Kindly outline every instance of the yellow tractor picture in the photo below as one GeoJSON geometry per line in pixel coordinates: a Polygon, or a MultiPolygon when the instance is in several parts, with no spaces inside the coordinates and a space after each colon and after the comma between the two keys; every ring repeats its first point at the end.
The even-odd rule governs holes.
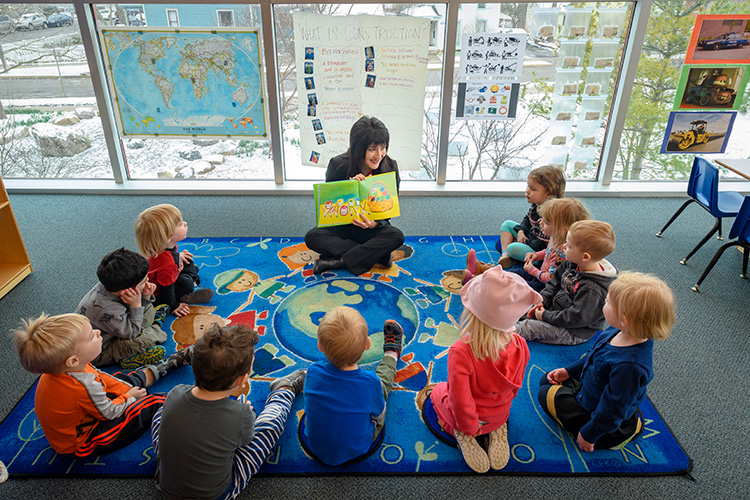
{"type": "Polygon", "coordinates": [[[709,134],[706,130],[707,122],[703,120],[697,120],[690,122],[691,126],[690,130],[680,133],[675,133],[674,138],[677,142],[678,147],[680,150],[684,150],[695,144],[707,143],[709,139],[709,134]]]}

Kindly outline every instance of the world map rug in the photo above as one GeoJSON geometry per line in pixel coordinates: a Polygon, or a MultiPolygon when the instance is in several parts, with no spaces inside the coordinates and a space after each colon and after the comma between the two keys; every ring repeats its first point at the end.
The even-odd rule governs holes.
{"type": "MultiPolygon", "coordinates": [[[[259,331],[248,398],[260,412],[272,381],[324,358],[317,348],[316,328],[323,315],[334,306],[347,305],[357,309],[367,321],[372,345],[360,362],[361,369],[373,370],[383,355],[383,325],[386,319],[396,319],[405,331],[404,347],[393,389],[387,401],[385,439],[368,459],[345,467],[327,467],[304,453],[296,433],[303,414],[304,396],[297,397],[281,439],[261,469],[263,475],[472,474],[459,450],[438,439],[422,420],[421,404],[430,385],[447,379],[447,349],[457,340],[462,305],[459,296],[468,250],[474,247],[480,260],[491,263],[499,258],[493,237],[429,237],[407,237],[405,244],[392,254],[394,263],[390,269],[377,266],[359,277],[341,269],[315,276],[311,267],[318,255],[308,249],[301,238],[208,238],[183,240],[178,249],[190,251],[200,269],[201,285],[213,288],[216,293],[208,304],[192,307],[189,315],[179,318],[170,315],[165,324],[167,353],[194,343],[211,325],[245,324],[259,331]]],[[[523,386],[513,401],[509,419],[510,460],[505,469],[489,474],[570,475],[660,475],[689,473],[693,464],[650,401],[641,406],[645,427],[641,435],[621,449],[582,453],[571,436],[541,410],[536,397],[540,377],[547,371],[572,363],[587,351],[589,343],[574,347],[552,346],[529,341],[530,357],[523,386]]],[[[116,453],[84,458],[55,454],[46,440],[34,412],[34,386],[0,425],[0,457],[12,475],[104,476],[153,475],[156,463],[148,434],[116,453]]],[[[185,365],[150,387],[149,392],[168,392],[174,385],[194,383],[191,368],[185,365]]]]}

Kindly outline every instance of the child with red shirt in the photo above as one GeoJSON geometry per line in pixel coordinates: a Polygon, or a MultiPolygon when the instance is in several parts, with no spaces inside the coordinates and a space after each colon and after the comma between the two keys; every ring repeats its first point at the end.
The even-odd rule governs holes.
{"type": "Polygon", "coordinates": [[[507,433],[507,424],[511,403],[521,386],[529,356],[529,351],[525,340],[514,332],[514,325],[518,318],[542,298],[523,278],[516,274],[504,271],[501,266],[496,266],[470,281],[460,290],[464,309],[461,319],[460,339],[450,348],[448,358],[448,380],[436,385],[429,396],[441,427],[448,433],[454,435],[466,463],[476,472],[483,473],[492,468],[497,470],[506,467],[510,454],[507,433]],[[489,434],[486,450],[475,438],[489,434]]]}
{"type": "Polygon", "coordinates": [[[136,242],[141,252],[149,261],[148,281],[156,284],[155,305],[167,304],[176,316],[186,316],[190,310],[188,304],[196,304],[208,302],[213,297],[213,290],[206,288],[196,288],[199,284],[198,268],[193,261],[193,255],[186,250],[178,252],[177,243],[185,239],[188,227],[178,208],[168,204],[161,204],[145,210],[140,214],[135,227],[136,242]]]}

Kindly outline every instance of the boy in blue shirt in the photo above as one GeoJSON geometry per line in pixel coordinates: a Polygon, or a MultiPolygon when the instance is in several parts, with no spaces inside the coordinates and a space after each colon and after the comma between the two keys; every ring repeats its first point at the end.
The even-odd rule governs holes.
{"type": "Polygon", "coordinates": [[[555,369],[542,377],[538,397],[541,407],[573,436],[583,451],[622,447],[641,433],[644,425],[638,407],[647,397],[647,386],[653,377],[653,339],[666,340],[675,322],[673,294],[667,285],[656,277],[640,273],[624,272],[611,284],[603,310],[607,322],[616,330],[603,332],[586,355],[564,368],[555,369]]]}
{"type": "Polygon", "coordinates": [[[367,324],[361,314],[349,307],[341,306],[329,311],[321,320],[318,330],[318,347],[327,360],[317,362],[309,367],[305,382],[305,425],[303,438],[312,453],[323,463],[335,466],[357,461],[365,456],[384,427],[386,400],[394,383],[397,361],[401,353],[403,333],[401,326],[395,320],[387,320],[383,326],[384,340],[384,355],[375,372],[360,370],[358,364],[364,352],[371,347],[367,324]]]}

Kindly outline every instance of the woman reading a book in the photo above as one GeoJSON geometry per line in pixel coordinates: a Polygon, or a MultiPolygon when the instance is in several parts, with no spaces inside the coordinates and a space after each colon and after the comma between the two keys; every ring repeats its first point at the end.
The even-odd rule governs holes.
{"type": "MultiPolygon", "coordinates": [[[[355,219],[351,224],[321,228],[314,228],[307,232],[305,239],[308,248],[320,254],[320,258],[315,262],[313,270],[316,275],[329,270],[347,268],[354,274],[359,275],[368,271],[377,263],[387,268],[392,265],[391,252],[403,245],[404,235],[400,230],[392,225],[388,219],[373,221],[361,214],[360,219],[355,219]]],[[[384,123],[375,117],[363,116],[354,123],[350,131],[350,146],[347,152],[334,157],[330,160],[327,168],[325,181],[330,182],[351,179],[364,180],[366,176],[395,172],[397,191],[400,183],[400,178],[397,163],[386,154],[389,143],[389,133],[384,123]]]]}

